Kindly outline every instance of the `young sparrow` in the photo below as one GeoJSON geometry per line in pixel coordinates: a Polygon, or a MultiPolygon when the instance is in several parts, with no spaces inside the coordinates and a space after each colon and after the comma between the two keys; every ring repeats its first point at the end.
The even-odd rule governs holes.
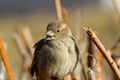
{"type": "Polygon", "coordinates": [[[36,43],[34,47],[35,47],[34,56],[33,61],[31,67],[31,72],[30,70],[31,76],[33,76],[35,72],[37,79],[38,80],[57,80],[62,79],[69,73],[73,71],[77,64],[79,59],[79,49],[75,40],[73,36],[72,35],[71,31],[67,25],[64,22],[59,21],[53,22],[52,22],[48,24],[47,29],[46,38],[40,40],[36,43]]]}

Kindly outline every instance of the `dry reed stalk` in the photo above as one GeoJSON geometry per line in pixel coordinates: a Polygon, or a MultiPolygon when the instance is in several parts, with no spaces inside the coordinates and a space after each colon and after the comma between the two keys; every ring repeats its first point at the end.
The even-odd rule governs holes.
{"type": "Polygon", "coordinates": [[[94,68],[96,64],[95,59],[94,46],[92,41],[89,37],[88,42],[89,42],[88,51],[88,67],[93,68],[94,68]]]}
{"type": "Polygon", "coordinates": [[[15,33],[14,38],[20,50],[23,57],[24,62],[23,67],[23,72],[27,72],[30,67],[32,60],[30,55],[29,54],[29,53],[25,47],[23,42],[21,38],[17,33],[16,35],[15,33]]]}
{"type": "Polygon", "coordinates": [[[5,80],[5,74],[6,72],[4,64],[3,63],[1,59],[0,64],[1,62],[0,69],[1,69],[0,72],[0,80],[5,80]]]}
{"type": "Polygon", "coordinates": [[[63,21],[66,23],[68,23],[68,10],[64,7],[62,7],[62,13],[63,21]]]}
{"type": "Polygon", "coordinates": [[[118,40],[111,49],[110,48],[112,55],[113,60],[114,59],[116,63],[120,70],[120,37],[118,40]]]}
{"type": "Polygon", "coordinates": [[[102,59],[103,59],[101,55],[99,53],[101,52],[97,51],[96,53],[98,54],[95,54],[97,60],[96,67],[96,76],[97,80],[103,80],[103,76],[102,67],[102,59]]]}
{"type": "Polygon", "coordinates": [[[55,0],[56,11],[57,13],[57,18],[59,21],[63,21],[62,13],[61,4],[60,0],[55,0]]]}
{"type": "Polygon", "coordinates": [[[33,52],[34,50],[32,46],[33,46],[34,42],[29,29],[28,27],[19,26],[18,31],[18,32],[22,39],[27,49],[31,55],[32,58],[33,56],[33,52]]]}
{"type": "Polygon", "coordinates": [[[90,55],[94,56],[97,61],[92,62],[96,64],[94,65],[93,63],[93,68],[95,66],[96,79],[99,80],[103,80],[102,73],[102,56],[98,53],[100,53],[95,45],[91,39],[89,37],[89,46],[88,50],[90,55]]]}
{"type": "Polygon", "coordinates": [[[85,59],[83,55],[81,55],[80,60],[82,68],[83,75],[82,79],[85,80],[89,79],[88,78],[87,73],[87,67],[85,59]]]}
{"type": "Polygon", "coordinates": [[[96,80],[96,74],[94,70],[95,65],[96,67],[96,62],[94,50],[94,46],[92,41],[89,37],[88,39],[89,44],[88,47],[88,58],[87,56],[88,60],[88,72],[87,70],[88,76],[88,80],[96,80]]]}
{"type": "MultiPolygon", "coordinates": [[[[115,61],[120,71],[120,53],[118,52],[119,53],[114,53],[113,52],[112,57],[115,61]]],[[[114,75],[115,80],[118,80],[118,78],[114,75]]]]}
{"type": "Polygon", "coordinates": [[[72,78],[71,73],[69,74],[63,78],[66,80],[72,80],[72,78]]]}
{"type": "MultiPolygon", "coordinates": [[[[120,37],[115,44],[111,47],[110,52],[112,53],[112,57],[115,61],[120,71],[120,37]]],[[[115,77],[117,76],[114,76],[115,80],[119,80],[115,77]]]]}
{"type": "Polygon", "coordinates": [[[33,44],[33,40],[29,29],[27,28],[29,27],[25,27],[22,25],[18,25],[17,32],[19,33],[14,35],[14,39],[15,39],[20,50],[23,57],[23,66],[21,67],[23,67],[22,71],[22,75],[23,79],[26,78],[28,78],[28,74],[30,66],[32,61],[33,55],[33,47],[32,49],[33,44]]]}
{"type": "Polygon", "coordinates": [[[11,67],[8,59],[7,53],[4,46],[4,42],[3,42],[1,34],[0,35],[0,54],[4,64],[7,72],[10,80],[15,80],[15,76],[14,75],[11,67]]]}
{"type": "MultiPolygon", "coordinates": [[[[120,49],[120,37],[116,42],[110,49],[110,51],[115,52],[119,51],[120,49]]],[[[114,54],[113,52],[112,54],[114,54]]]]}
{"type": "Polygon", "coordinates": [[[88,56],[88,71],[87,72],[88,76],[88,80],[96,80],[96,75],[94,70],[95,64],[95,60],[93,56],[95,56],[89,53],[88,56]]]}
{"type": "Polygon", "coordinates": [[[112,0],[114,7],[114,8],[119,16],[120,16],[120,0],[112,0]]]}
{"type": "Polygon", "coordinates": [[[71,80],[71,75],[69,74],[66,76],[65,76],[64,80],[71,80]]]}
{"type": "Polygon", "coordinates": [[[93,69],[89,68],[88,69],[87,73],[88,75],[88,80],[96,80],[95,73],[93,69]]]}
{"type": "Polygon", "coordinates": [[[28,57],[29,54],[24,45],[24,43],[21,38],[16,32],[14,35],[14,38],[18,46],[23,57],[28,57]]]}
{"type": "Polygon", "coordinates": [[[32,57],[33,57],[33,53],[34,49],[33,48],[34,42],[30,31],[28,27],[24,27],[23,29],[23,33],[24,37],[28,50],[29,48],[29,52],[30,52],[32,57]]]}
{"type": "Polygon", "coordinates": [[[26,49],[22,40],[19,35],[15,33],[14,35],[14,39],[19,48],[22,55],[23,60],[22,71],[20,77],[21,75],[21,80],[23,80],[24,77],[24,80],[27,80],[26,75],[24,75],[26,72],[26,68],[29,66],[25,66],[25,60],[28,56],[29,54],[26,49]]]}
{"type": "Polygon", "coordinates": [[[120,80],[120,72],[114,61],[111,57],[110,54],[109,56],[106,50],[99,39],[97,37],[93,31],[88,27],[84,27],[83,29],[85,30],[88,35],[92,40],[100,51],[106,60],[113,71],[118,78],[120,80]]]}

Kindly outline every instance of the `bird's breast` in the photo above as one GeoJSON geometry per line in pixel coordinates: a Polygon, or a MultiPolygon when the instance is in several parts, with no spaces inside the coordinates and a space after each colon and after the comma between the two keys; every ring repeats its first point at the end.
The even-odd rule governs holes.
{"type": "Polygon", "coordinates": [[[68,46],[66,45],[61,41],[50,41],[48,45],[47,44],[48,49],[47,47],[48,53],[47,54],[52,56],[53,58],[54,59],[60,60],[59,59],[63,60],[67,59],[68,56],[69,58],[68,50],[68,46]]]}
{"type": "Polygon", "coordinates": [[[76,58],[76,56],[74,57],[75,54],[69,53],[72,52],[70,47],[70,45],[72,45],[71,41],[70,44],[67,42],[63,40],[54,40],[52,41],[48,41],[41,49],[40,60],[39,59],[40,63],[40,72],[45,72],[46,75],[53,76],[63,77],[64,76],[68,73],[71,72],[71,69],[72,71],[76,60],[70,59],[72,58],[76,58]],[[74,56],[71,56],[72,55],[74,56]]]}

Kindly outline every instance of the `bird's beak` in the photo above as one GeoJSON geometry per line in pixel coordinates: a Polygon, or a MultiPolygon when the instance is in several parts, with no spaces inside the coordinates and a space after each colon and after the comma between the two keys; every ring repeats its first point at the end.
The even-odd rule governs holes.
{"type": "Polygon", "coordinates": [[[53,40],[55,37],[55,35],[53,31],[49,31],[46,33],[47,37],[46,39],[49,40],[53,40]]]}
{"type": "Polygon", "coordinates": [[[52,37],[56,34],[53,33],[53,31],[49,31],[45,34],[47,34],[47,36],[52,37]]]}

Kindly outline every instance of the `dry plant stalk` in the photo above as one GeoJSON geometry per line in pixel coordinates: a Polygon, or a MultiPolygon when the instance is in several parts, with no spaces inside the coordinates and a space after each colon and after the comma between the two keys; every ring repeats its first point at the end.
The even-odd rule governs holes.
{"type": "Polygon", "coordinates": [[[23,25],[18,25],[18,26],[17,30],[18,34],[16,34],[15,33],[14,38],[20,50],[24,60],[23,59],[23,64],[22,68],[23,66],[22,72],[23,70],[22,75],[23,80],[26,78],[27,79],[28,78],[28,74],[30,66],[32,61],[33,55],[33,51],[34,51],[32,47],[34,42],[32,36],[28,27],[24,27],[23,25]]]}
{"type": "Polygon", "coordinates": [[[4,46],[4,42],[3,42],[1,34],[0,35],[0,54],[5,66],[7,72],[10,80],[15,80],[13,72],[8,59],[7,53],[4,46]]]}
{"type": "Polygon", "coordinates": [[[24,72],[27,72],[30,67],[32,60],[30,55],[29,54],[29,53],[25,47],[23,42],[19,35],[15,34],[14,37],[15,40],[20,50],[24,60],[23,69],[24,72]]]}
{"type": "Polygon", "coordinates": [[[1,59],[0,61],[1,64],[0,69],[1,69],[0,72],[0,80],[5,80],[5,74],[6,72],[4,64],[1,59]]]}
{"type": "Polygon", "coordinates": [[[96,59],[94,51],[94,45],[91,39],[89,37],[88,40],[89,44],[88,49],[88,57],[87,55],[88,61],[88,72],[87,70],[88,76],[88,80],[96,80],[96,74],[94,70],[94,68],[96,64],[96,60],[95,57],[96,59]]]}
{"type": "Polygon", "coordinates": [[[117,50],[118,51],[120,47],[120,37],[116,42],[110,49],[112,51],[116,51],[117,50]]]}
{"type": "Polygon", "coordinates": [[[103,59],[101,55],[98,53],[101,53],[97,51],[98,54],[95,54],[97,60],[96,67],[96,78],[99,80],[103,80],[103,76],[102,65],[102,59],[103,59]]]}
{"type": "Polygon", "coordinates": [[[96,80],[95,74],[93,70],[94,69],[89,68],[87,72],[88,76],[88,80],[96,80]]]}
{"type": "Polygon", "coordinates": [[[120,0],[112,0],[114,6],[116,11],[120,17],[120,0]]]}
{"type": "Polygon", "coordinates": [[[33,57],[33,53],[34,49],[33,48],[34,42],[32,36],[28,27],[24,27],[22,30],[23,36],[24,34],[24,39],[26,43],[26,45],[29,50],[29,52],[30,52],[32,57],[33,57]]]}
{"type": "Polygon", "coordinates": [[[92,40],[90,38],[87,40],[89,40],[88,53],[88,67],[93,68],[95,67],[96,63],[95,59],[96,60],[95,58],[94,47],[92,40]]]}
{"type": "Polygon", "coordinates": [[[71,80],[71,75],[69,73],[68,75],[64,77],[64,80],[71,80]]]}
{"type": "Polygon", "coordinates": [[[63,21],[66,23],[68,23],[68,10],[64,7],[62,7],[62,13],[63,21]]]}
{"type": "Polygon", "coordinates": [[[83,56],[83,54],[80,58],[80,60],[82,68],[83,77],[82,78],[83,80],[87,80],[88,79],[87,72],[87,65],[85,64],[86,62],[83,56]]]}
{"type": "Polygon", "coordinates": [[[31,59],[28,58],[30,58],[30,56],[24,45],[24,44],[21,38],[18,34],[14,34],[14,38],[16,42],[16,43],[18,46],[21,52],[23,60],[22,71],[21,76],[21,80],[27,80],[26,72],[27,73],[28,72],[28,68],[29,68],[31,63],[31,59]],[[29,59],[29,60],[28,60],[28,59],[29,59]]]}
{"type": "Polygon", "coordinates": [[[16,32],[14,35],[14,38],[20,50],[23,57],[26,58],[30,55],[29,54],[24,45],[24,43],[21,38],[16,32]]]}
{"type": "Polygon", "coordinates": [[[110,50],[112,54],[112,58],[114,59],[116,63],[120,70],[120,38],[119,38],[116,43],[112,46],[110,50]]]}
{"type": "MultiPolygon", "coordinates": [[[[116,63],[120,71],[120,37],[115,44],[111,47],[109,51],[112,53],[112,57],[116,63]]],[[[119,80],[115,77],[117,76],[114,76],[115,80],[119,80]]]]}
{"type": "Polygon", "coordinates": [[[60,0],[55,0],[56,11],[57,13],[57,18],[59,21],[63,21],[62,14],[62,12],[60,0]]]}
{"type": "MultiPolygon", "coordinates": [[[[93,64],[93,68],[95,66],[95,73],[96,73],[96,78],[97,80],[103,80],[103,77],[102,77],[102,56],[99,54],[101,52],[97,48],[91,39],[89,38],[89,48],[88,48],[89,54],[91,54],[92,56],[95,57],[96,60],[92,61],[93,63],[95,63],[95,65],[93,64]],[[97,60],[97,61],[96,61],[97,60]]],[[[90,60],[89,60],[90,61],[90,60]]]]}
{"type": "Polygon", "coordinates": [[[98,48],[102,54],[105,58],[108,63],[115,74],[118,78],[120,80],[120,72],[114,61],[111,57],[112,56],[108,55],[107,51],[102,44],[93,31],[88,27],[84,27],[83,29],[85,30],[88,35],[92,40],[98,48]]]}
{"type": "Polygon", "coordinates": [[[29,29],[28,27],[23,27],[23,25],[19,25],[18,30],[17,29],[18,33],[22,39],[27,49],[31,55],[31,57],[33,57],[33,53],[34,49],[32,47],[34,43],[34,42],[29,29]]]}

